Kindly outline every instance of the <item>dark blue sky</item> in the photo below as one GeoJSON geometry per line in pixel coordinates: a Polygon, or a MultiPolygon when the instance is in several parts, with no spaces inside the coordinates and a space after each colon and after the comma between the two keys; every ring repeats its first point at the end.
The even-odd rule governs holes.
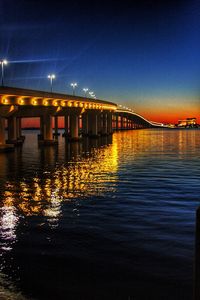
{"type": "Polygon", "coordinates": [[[127,105],[151,119],[167,121],[192,115],[199,116],[200,55],[200,1],[146,1],[99,1],[74,1],[70,4],[65,1],[58,1],[52,4],[48,1],[0,0],[0,57],[7,58],[10,62],[5,71],[5,85],[25,87],[45,90],[49,90],[48,73],[55,73],[57,77],[54,86],[55,90],[62,92],[71,93],[70,82],[75,81],[79,84],[79,95],[83,86],[88,87],[96,93],[97,97],[106,99],[127,105]]]}

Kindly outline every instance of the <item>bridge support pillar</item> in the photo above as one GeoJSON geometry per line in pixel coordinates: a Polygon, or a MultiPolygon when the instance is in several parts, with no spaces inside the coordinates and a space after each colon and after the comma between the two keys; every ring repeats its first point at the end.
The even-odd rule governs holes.
{"type": "Polygon", "coordinates": [[[16,132],[18,143],[23,143],[25,139],[25,136],[22,136],[21,123],[21,119],[22,118],[18,117],[16,119],[16,132]]]}
{"type": "Polygon", "coordinates": [[[127,131],[128,127],[128,118],[126,116],[125,121],[125,128],[127,131]]]}
{"type": "Polygon", "coordinates": [[[97,138],[99,137],[98,132],[98,113],[94,112],[90,112],[88,116],[89,118],[88,123],[89,121],[88,125],[89,123],[89,128],[88,133],[89,131],[89,136],[92,138],[97,138]]]}
{"type": "Polygon", "coordinates": [[[121,130],[124,130],[124,118],[125,117],[121,116],[121,130]]]}
{"type": "Polygon", "coordinates": [[[69,115],[68,114],[64,116],[64,132],[62,136],[67,137],[69,137],[69,115]]]}
{"type": "Polygon", "coordinates": [[[0,145],[4,145],[5,143],[5,118],[0,117],[0,145]]]}
{"type": "Polygon", "coordinates": [[[8,117],[8,138],[6,142],[8,144],[21,145],[23,142],[24,141],[20,139],[19,132],[19,126],[20,128],[18,118],[11,116],[12,117],[8,117]]]}
{"type": "Polygon", "coordinates": [[[54,119],[54,135],[57,136],[58,136],[58,116],[55,116],[54,119]]]}
{"type": "Polygon", "coordinates": [[[88,120],[88,113],[84,113],[82,116],[82,132],[83,136],[88,136],[89,131],[88,120]]]}
{"type": "Polygon", "coordinates": [[[21,118],[16,118],[16,128],[17,132],[16,135],[17,133],[17,138],[20,138],[21,136],[21,118]]]}
{"type": "Polygon", "coordinates": [[[107,113],[104,112],[103,115],[103,122],[102,131],[102,135],[107,135],[108,133],[108,122],[106,121],[108,121],[107,117],[107,113]]]}
{"type": "Polygon", "coordinates": [[[54,140],[53,138],[52,121],[52,116],[48,115],[45,115],[41,117],[40,120],[41,136],[40,134],[39,144],[46,145],[57,144],[57,140],[54,140]]]}
{"type": "Polygon", "coordinates": [[[54,116],[54,131],[53,136],[57,139],[59,138],[57,137],[61,134],[58,132],[58,116],[54,116]]]}
{"type": "Polygon", "coordinates": [[[104,126],[103,121],[104,117],[104,113],[100,113],[98,116],[98,132],[100,135],[104,135],[104,126]]]}
{"type": "Polygon", "coordinates": [[[115,123],[116,121],[115,126],[116,131],[118,131],[119,127],[119,118],[117,114],[116,116],[115,123]]]}
{"type": "Polygon", "coordinates": [[[108,135],[112,134],[113,133],[112,124],[112,114],[110,111],[107,115],[107,131],[108,135]]]}
{"type": "Polygon", "coordinates": [[[6,144],[5,137],[5,118],[1,117],[0,118],[0,152],[6,152],[12,150],[14,150],[14,146],[10,144],[8,144],[10,145],[6,144]]]}
{"type": "Polygon", "coordinates": [[[72,113],[70,116],[70,139],[73,141],[78,141],[79,139],[79,117],[76,113],[72,113]]]}

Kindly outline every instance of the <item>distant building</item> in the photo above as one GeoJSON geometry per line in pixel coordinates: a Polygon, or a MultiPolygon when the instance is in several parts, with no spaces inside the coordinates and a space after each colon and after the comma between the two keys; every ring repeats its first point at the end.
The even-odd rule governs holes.
{"type": "Polygon", "coordinates": [[[184,120],[178,120],[178,127],[192,127],[196,125],[197,124],[196,119],[197,118],[187,118],[184,120]]]}

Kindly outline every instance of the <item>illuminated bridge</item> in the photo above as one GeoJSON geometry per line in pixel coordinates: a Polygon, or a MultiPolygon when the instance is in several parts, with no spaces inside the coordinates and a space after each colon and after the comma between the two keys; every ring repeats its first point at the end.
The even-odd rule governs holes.
{"type": "Polygon", "coordinates": [[[156,128],[162,127],[165,126],[161,123],[150,121],[146,119],[142,116],[138,114],[132,110],[127,108],[121,107],[123,106],[118,106],[117,109],[116,109],[113,117],[114,121],[114,129],[118,130],[129,129],[149,128],[155,127],[156,128]]]}
{"type": "Polygon", "coordinates": [[[22,118],[32,118],[36,117],[40,119],[40,134],[38,140],[40,144],[53,144],[58,143],[58,117],[64,118],[64,136],[70,141],[76,141],[82,136],[97,137],[101,135],[108,135],[112,134],[113,130],[118,130],[144,128],[163,126],[159,123],[154,123],[147,120],[141,116],[129,110],[120,108],[114,103],[97,99],[54,93],[17,88],[4,87],[0,87],[0,149],[7,149],[19,144],[23,143],[24,138],[21,133],[21,122],[22,118]],[[7,126],[7,137],[5,129],[7,126]]]}

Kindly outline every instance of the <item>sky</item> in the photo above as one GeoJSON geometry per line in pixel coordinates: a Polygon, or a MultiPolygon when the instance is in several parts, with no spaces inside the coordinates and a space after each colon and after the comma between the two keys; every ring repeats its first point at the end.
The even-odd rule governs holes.
{"type": "Polygon", "coordinates": [[[70,4],[66,1],[54,1],[12,0],[0,0],[0,59],[6,58],[9,62],[5,69],[5,85],[50,91],[50,83],[46,75],[53,73],[57,76],[53,84],[54,91],[68,94],[72,93],[70,82],[78,82],[77,95],[83,95],[82,88],[87,87],[94,92],[98,98],[114,102],[131,108],[150,120],[167,123],[176,123],[180,119],[188,117],[197,117],[200,124],[200,0],[186,0],[162,1],[158,0],[118,1],[88,1],[74,0],[70,4]]]}

